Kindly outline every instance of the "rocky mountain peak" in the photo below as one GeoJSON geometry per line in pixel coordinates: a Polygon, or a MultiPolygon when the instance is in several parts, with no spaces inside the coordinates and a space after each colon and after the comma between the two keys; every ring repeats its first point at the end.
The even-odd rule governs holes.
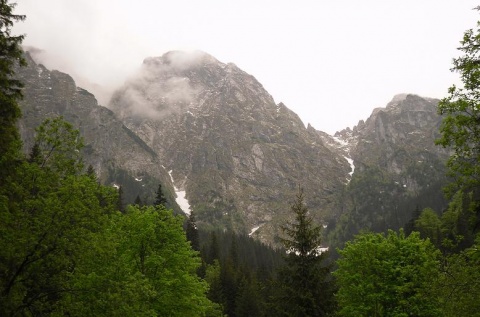
{"type": "Polygon", "coordinates": [[[256,78],[231,63],[226,64],[203,52],[173,52],[145,59],[140,71],[115,92],[108,109],[98,105],[93,95],[76,85],[71,76],[39,66],[27,55],[29,67],[19,70],[18,75],[25,84],[25,98],[21,104],[24,116],[18,125],[26,146],[32,145],[33,129],[45,117],[62,115],[79,128],[86,141],[86,161],[94,166],[102,181],[111,185],[125,185],[130,195],[152,195],[159,183],[163,184],[174,209],[195,212],[200,226],[235,230],[269,242],[274,241],[279,227],[288,218],[289,204],[300,185],[305,189],[307,206],[318,223],[330,223],[333,231],[335,221],[350,221],[337,228],[354,226],[350,232],[379,223],[400,226],[408,219],[408,212],[420,196],[426,195],[441,208],[441,198],[432,195],[443,183],[443,163],[448,153],[433,144],[441,120],[436,111],[436,100],[408,94],[397,95],[383,108],[376,108],[369,118],[332,136],[304,124],[297,115],[282,103],[277,104],[256,78]],[[404,206],[397,205],[399,201],[407,201],[404,206]],[[183,201],[178,207],[174,202],[183,201]]]}
{"type": "Polygon", "coordinates": [[[202,51],[196,50],[194,51],[170,51],[166,53],[159,57],[149,57],[143,60],[143,65],[150,68],[153,67],[155,68],[160,67],[168,68],[172,69],[183,70],[200,67],[209,64],[217,64],[225,66],[225,64],[221,63],[216,59],[212,56],[202,51]]]}
{"type": "Polygon", "coordinates": [[[231,63],[225,64],[204,53],[186,54],[179,52],[171,52],[161,57],[146,59],[140,73],[116,92],[109,107],[119,114],[125,124],[144,140],[159,156],[171,174],[174,185],[186,192],[186,198],[197,215],[200,223],[219,225],[246,233],[261,225],[254,235],[260,236],[278,227],[274,225],[288,210],[288,202],[300,184],[305,187],[310,198],[309,205],[320,221],[332,213],[333,193],[344,184],[348,169],[348,163],[324,145],[320,138],[305,127],[300,118],[284,104],[276,104],[271,96],[255,78],[231,63]]]}

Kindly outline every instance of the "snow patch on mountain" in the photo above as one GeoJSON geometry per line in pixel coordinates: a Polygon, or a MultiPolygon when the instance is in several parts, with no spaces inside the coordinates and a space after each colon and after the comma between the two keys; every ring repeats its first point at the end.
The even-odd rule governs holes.
{"type": "Polygon", "coordinates": [[[346,183],[348,184],[352,177],[355,170],[354,160],[351,156],[351,150],[355,147],[358,142],[357,138],[350,130],[342,134],[337,134],[334,136],[327,135],[321,136],[326,146],[332,150],[341,153],[342,155],[347,161],[350,166],[350,171],[346,179],[346,183]]]}
{"type": "Polygon", "coordinates": [[[264,224],[261,224],[252,228],[249,234],[249,236],[251,236],[264,224]]]}
{"type": "Polygon", "coordinates": [[[168,173],[170,177],[171,181],[173,185],[176,196],[175,201],[176,199],[176,202],[182,210],[186,215],[190,215],[191,211],[191,207],[186,196],[186,192],[185,190],[181,190],[175,186],[174,180],[172,174],[173,170],[169,170],[168,173]]]}

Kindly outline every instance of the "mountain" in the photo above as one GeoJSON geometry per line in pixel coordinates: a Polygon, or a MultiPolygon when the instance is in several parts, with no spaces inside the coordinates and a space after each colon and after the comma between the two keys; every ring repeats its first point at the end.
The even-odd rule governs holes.
{"type": "Polygon", "coordinates": [[[445,174],[445,162],[449,152],[434,145],[441,121],[436,109],[438,100],[407,94],[395,96],[385,108],[374,109],[371,116],[354,127],[339,131],[333,136],[304,125],[298,116],[282,103],[276,104],[271,96],[255,78],[231,63],[226,64],[203,52],[174,52],[145,59],[140,70],[115,91],[107,108],[100,106],[92,94],[76,85],[69,75],[56,71],[50,71],[26,54],[28,66],[17,70],[17,75],[25,84],[24,99],[21,103],[23,117],[18,124],[27,153],[33,144],[34,130],[46,117],[61,115],[80,130],[86,145],[84,153],[86,164],[91,164],[104,184],[123,187],[127,203],[131,203],[138,194],[146,202],[153,202],[154,193],[160,182],[171,205],[178,212],[195,212],[198,225],[205,229],[227,229],[252,236],[265,242],[276,244],[280,226],[288,219],[290,204],[300,185],[305,189],[306,203],[316,222],[325,226],[328,245],[339,245],[363,229],[378,231],[401,228],[410,221],[415,210],[430,207],[440,212],[446,205],[441,189],[447,181],[445,174]]]}
{"type": "Polygon", "coordinates": [[[282,104],[275,104],[274,100],[257,80],[231,63],[225,64],[202,52],[170,52],[160,57],[148,58],[143,62],[141,71],[113,95],[109,108],[119,115],[124,124],[133,131],[150,147],[157,153],[171,175],[176,187],[185,191],[189,204],[195,212],[200,225],[225,228],[248,234],[261,227],[255,234],[260,239],[271,240],[280,221],[284,221],[291,201],[299,186],[305,187],[308,206],[319,222],[326,222],[334,212],[334,205],[337,193],[341,192],[349,172],[348,161],[324,145],[320,137],[311,129],[307,129],[298,116],[282,104]]]}
{"type": "Polygon", "coordinates": [[[37,64],[28,52],[24,55],[28,63],[26,67],[21,67],[16,70],[16,75],[25,85],[23,92],[24,98],[20,103],[23,116],[19,122],[18,126],[24,145],[24,150],[28,153],[34,142],[35,128],[47,118],[52,117],[62,116],[80,130],[85,142],[84,156],[86,166],[93,166],[101,182],[112,185],[118,186],[122,185],[125,196],[125,203],[131,203],[137,195],[152,200],[159,183],[165,184],[166,194],[173,202],[173,188],[167,173],[162,167],[158,156],[149,146],[118,120],[112,111],[99,105],[92,94],[76,85],[73,79],[67,74],[57,71],[50,71],[41,64],[37,64]]]}
{"type": "Polygon", "coordinates": [[[439,213],[447,206],[441,188],[447,184],[445,162],[450,153],[441,147],[435,146],[434,142],[439,136],[439,129],[442,119],[437,113],[438,100],[407,94],[397,95],[385,108],[374,109],[370,117],[365,121],[361,121],[352,129],[346,129],[338,132],[332,137],[320,132],[317,132],[331,148],[337,148],[339,152],[346,156],[354,168],[352,180],[345,188],[338,206],[342,211],[331,226],[330,241],[346,241],[361,230],[385,231],[389,229],[400,229],[411,219],[413,211],[429,207],[434,209],[439,213]]]}

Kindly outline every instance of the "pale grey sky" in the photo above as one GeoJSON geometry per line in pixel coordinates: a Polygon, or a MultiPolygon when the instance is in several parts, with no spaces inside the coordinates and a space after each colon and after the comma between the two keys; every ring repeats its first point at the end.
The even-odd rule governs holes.
{"type": "MultiPolygon", "coordinates": [[[[225,63],[232,62],[258,79],[277,102],[283,102],[300,116],[305,124],[309,123],[317,129],[330,133],[353,126],[361,119],[366,119],[375,107],[384,107],[397,93],[414,93],[428,97],[440,98],[446,95],[448,87],[458,79],[458,75],[450,73],[451,62],[459,53],[456,49],[466,29],[474,28],[480,16],[473,8],[480,4],[471,0],[302,0],[298,1],[270,0],[180,0],[169,1],[148,0],[18,0],[17,13],[27,15],[27,20],[15,26],[15,32],[27,34],[24,44],[45,50],[44,58],[47,67],[70,73],[80,85],[88,86],[87,81],[98,84],[108,91],[120,85],[139,68],[144,58],[151,56],[159,56],[170,50],[203,50],[225,63]]],[[[100,96],[101,103],[105,105],[105,96],[100,96]]]]}

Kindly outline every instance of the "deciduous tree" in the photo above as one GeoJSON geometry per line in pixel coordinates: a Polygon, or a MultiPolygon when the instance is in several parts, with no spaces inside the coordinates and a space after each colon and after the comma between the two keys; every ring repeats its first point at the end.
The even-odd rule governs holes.
{"type": "Polygon", "coordinates": [[[339,251],[341,257],[337,262],[338,268],[334,273],[337,279],[339,289],[336,295],[339,307],[338,316],[367,316],[442,316],[439,307],[439,300],[434,294],[432,282],[439,278],[440,270],[439,252],[429,240],[422,240],[417,231],[406,237],[403,232],[397,233],[390,230],[387,235],[376,233],[366,233],[356,236],[354,240],[346,244],[345,248],[339,251]]]}
{"type": "MultiPolygon", "coordinates": [[[[480,185],[480,22],[478,22],[476,28],[468,30],[464,33],[463,39],[459,48],[463,55],[453,60],[453,66],[452,71],[460,73],[460,77],[464,87],[458,87],[454,85],[449,89],[449,96],[441,100],[438,106],[438,113],[445,116],[440,129],[441,137],[435,143],[447,148],[451,148],[454,152],[450,157],[447,164],[451,175],[455,177],[456,181],[456,188],[464,189],[478,188],[480,185]]],[[[452,195],[455,191],[450,192],[452,195]]]]}

